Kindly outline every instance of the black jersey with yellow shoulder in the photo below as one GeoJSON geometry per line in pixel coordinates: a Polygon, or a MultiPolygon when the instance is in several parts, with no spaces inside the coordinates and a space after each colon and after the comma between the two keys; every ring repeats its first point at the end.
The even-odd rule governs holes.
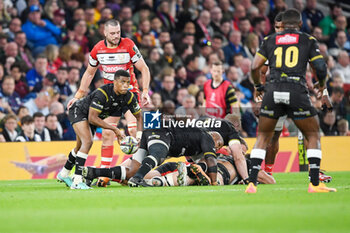
{"type": "Polygon", "coordinates": [[[317,40],[313,37],[305,33],[292,29],[288,29],[282,32],[273,34],[265,38],[256,54],[269,61],[270,74],[268,82],[291,82],[305,84],[305,75],[308,62],[312,62],[318,59],[323,59],[318,46],[317,40]]]}
{"type": "Polygon", "coordinates": [[[222,137],[224,141],[224,145],[228,146],[231,140],[238,140],[241,142],[242,139],[232,123],[230,121],[223,119],[205,118],[207,119],[202,119],[199,121],[206,121],[210,120],[211,121],[215,121],[211,124],[209,124],[209,127],[205,128],[209,131],[214,131],[219,133],[222,137]],[[220,124],[215,123],[217,122],[220,122],[220,124]]]}
{"type": "Polygon", "coordinates": [[[125,94],[121,95],[117,95],[113,89],[113,84],[106,84],[95,90],[92,93],[76,102],[76,105],[79,109],[81,115],[88,116],[89,109],[93,109],[99,112],[99,118],[104,119],[109,116],[121,116],[123,112],[125,112],[126,107],[134,114],[140,113],[141,109],[134,94],[129,91],[125,94]]]}

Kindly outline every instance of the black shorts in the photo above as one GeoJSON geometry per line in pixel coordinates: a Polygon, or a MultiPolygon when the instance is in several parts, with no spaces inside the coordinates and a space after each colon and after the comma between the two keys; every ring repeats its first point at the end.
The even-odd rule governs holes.
{"type": "Polygon", "coordinates": [[[164,145],[169,149],[172,141],[172,137],[171,133],[167,130],[161,129],[146,129],[142,134],[142,136],[140,144],[140,148],[143,149],[148,150],[148,148],[151,144],[156,143],[160,143],[164,145]]]}
{"type": "Polygon", "coordinates": [[[309,96],[308,91],[305,87],[300,84],[292,83],[284,83],[273,83],[267,84],[265,88],[265,92],[262,103],[260,111],[260,115],[270,118],[276,119],[287,114],[289,118],[296,119],[302,119],[310,117],[315,116],[317,113],[311,102],[309,96]]]}
{"type": "MultiPolygon", "coordinates": [[[[76,123],[79,122],[84,121],[88,121],[88,116],[85,114],[83,112],[76,103],[74,103],[69,110],[68,114],[68,118],[72,126],[76,123]]],[[[92,134],[93,135],[95,134],[96,130],[97,127],[91,124],[89,124],[92,134]]]]}

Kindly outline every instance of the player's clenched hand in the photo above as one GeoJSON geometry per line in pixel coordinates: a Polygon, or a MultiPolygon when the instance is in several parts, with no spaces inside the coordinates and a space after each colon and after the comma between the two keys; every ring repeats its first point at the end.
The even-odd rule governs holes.
{"type": "Polygon", "coordinates": [[[147,91],[143,91],[141,97],[141,102],[142,106],[144,106],[150,103],[150,98],[148,92],[149,91],[145,92],[147,91]]]}
{"type": "Polygon", "coordinates": [[[75,98],[73,98],[69,101],[67,105],[67,109],[69,110],[70,108],[78,99],[74,97],[75,98]]]}

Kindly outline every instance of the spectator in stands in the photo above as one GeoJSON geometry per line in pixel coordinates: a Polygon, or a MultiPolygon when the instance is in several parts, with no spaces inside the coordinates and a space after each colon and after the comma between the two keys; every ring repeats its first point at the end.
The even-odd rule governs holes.
{"type": "Polygon", "coordinates": [[[108,20],[113,18],[113,13],[111,9],[107,7],[105,7],[101,9],[101,17],[97,23],[102,20],[108,20]]]}
{"type": "Polygon", "coordinates": [[[337,127],[338,135],[341,136],[350,136],[349,126],[349,122],[345,119],[342,119],[337,122],[337,127]]]}
{"type": "Polygon", "coordinates": [[[335,19],[339,16],[343,14],[342,11],[342,9],[339,2],[337,2],[333,4],[329,4],[330,11],[330,15],[329,15],[325,17],[320,21],[318,25],[322,30],[323,34],[327,40],[329,39],[330,35],[332,35],[335,31],[336,30],[335,19]]]}
{"type": "Polygon", "coordinates": [[[317,8],[317,1],[315,0],[306,0],[306,7],[302,13],[302,15],[305,15],[307,19],[310,24],[309,26],[312,31],[312,28],[318,25],[319,23],[324,17],[323,13],[318,9],[317,8]]]}
{"type": "Polygon", "coordinates": [[[60,28],[64,31],[66,29],[66,25],[65,16],[66,15],[64,9],[56,9],[53,13],[53,17],[52,21],[54,24],[55,25],[60,28]]]}
{"type": "Polygon", "coordinates": [[[41,141],[41,137],[37,134],[35,134],[35,129],[33,117],[29,116],[24,116],[21,120],[21,127],[22,131],[16,138],[16,142],[20,142],[35,141],[41,141]]]}
{"type": "Polygon", "coordinates": [[[322,117],[320,121],[320,127],[325,136],[334,136],[338,135],[336,121],[336,115],[334,111],[330,112],[326,112],[322,117]]]}
{"type": "Polygon", "coordinates": [[[332,93],[330,97],[331,101],[333,105],[334,111],[336,114],[336,120],[339,120],[343,118],[346,118],[345,99],[344,98],[344,91],[342,88],[338,87],[334,87],[333,89],[332,87],[332,93]]]}
{"type": "Polygon", "coordinates": [[[49,130],[46,128],[45,127],[45,116],[41,112],[37,112],[33,114],[34,123],[35,133],[41,137],[41,141],[51,141],[49,130]]]}
{"type": "Polygon", "coordinates": [[[190,83],[187,79],[187,75],[186,68],[182,65],[180,65],[175,68],[175,76],[176,88],[178,89],[182,88],[186,88],[188,87],[190,83]]]}
{"type": "Polygon", "coordinates": [[[339,73],[341,74],[344,79],[344,83],[349,84],[350,84],[350,63],[349,54],[345,51],[340,51],[338,56],[337,59],[338,61],[336,65],[335,66],[335,70],[339,73]]]}
{"type": "Polygon", "coordinates": [[[28,71],[27,76],[26,74],[26,79],[29,89],[30,92],[39,92],[42,88],[42,84],[43,76],[44,78],[47,74],[48,73],[47,68],[48,63],[47,58],[43,55],[39,55],[36,59],[35,61],[34,68],[28,71]]]}
{"type": "Polygon", "coordinates": [[[223,61],[225,58],[223,48],[222,50],[223,44],[223,37],[219,34],[215,34],[212,39],[211,43],[212,51],[217,54],[220,60],[223,61]]]}
{"type": "MultiPolygon", "coordinates": [[[[132,38],[133,34],[134,34],[134,30],[133,21],[130,19],[126,19],[123,21],[121,21],[121,25],[122,37],[125,37],[132,38]]],[[[104,39],[104,36],[103,37],[104,39]]]]}
{"type": "Polygon", "coordinates": [[[61,29],[56,26],[48,20],[44,19],[43,21],[41,18],[41,12],[40,7],[36,5],[32,5],[30,8],[27,22],[22,26],[22,29],[25,33],[29,42],[33,45],[33,51],[34,55],[36,55],[43,52],[45,48],[48,44],[53,44],[58,45],[57,38],[61,37],[61,29]]]}
{"type": "MultiPolygon", "coordinates": [[[[150,70],[151,77],[155,80],[159,81],[159,75],[163,67],[159,64],[161,63],[160,60],[161,57],[159,51],[157,47],[153,47],[149,52],[148,59],[147,57],[146,62],[150,70]]],[[[151,84],[153,85],[152,82],[151,84]]]]}
{"type": "Polygon", "coordinates": [[[207,78],[204,74],[200,74],[202,75],[197,76],[195,80],[195,83],[194,84],[200,88],[203,88],[205,83],[208,79],[207,78]]]}
{"type": "Polygon", "coordinates": [[[327,38],[323,35],[322,29],[319,27],[317,26],[313,28],[312,33],[311,35],[315,37],[319,43],[325,43],[327,42],[327,38]]]}
{"type": "Polygon", "coordinates": [[[330,42],[329,51],[330,55],[337,57],[339,54],[341,50],[345,50],[348,53],[350,53],[350,42],[347,37],[346,33],[342,30],[338,30],[340,31],[336,31],[336,36],[334,41],[332,42],[330,42]]]}
{"type": "Polygon", "coordinates": [[[72,21],[75,22],[79,20],[85,20],[85,12],[83,8],[79,7],[79,8],[74,9],[72,21]]]}
{"type": "Polygon", "coordinates": [[[256,137],[258,122],[258,118],[256,114],[259,113],[261,105],[261,104],[254,102],[256,101],[251,101],[251,108],[247,109],[244,112],[242,116],[242,129],[246,132],[248,137],[256,137]]]}
{"type": "MultiPolygon", "coordinates": [[[[9,58],[14,58],[12,59],[16,62],[21,62],[21,58],[18,55],[18,45],[14,42],[10,42],[6,44],[4,48],[4,54],[0,59],[1,63],[5,65],[5,64],[9,58]]],[[[7,72],[9,71],[8,69],[7,72]]]]}
{"type": "Polygon", "coordinates": [[[160,109],[162,108],[162,104],[163,102],[160,94],[158,93],[154,93],[151,97],[152,102],[154,106],[154,108],[155,110],[160,109]]]}
{"type": "Polygon", "coordinates": [[[62,64],[60,59],[58,58],[59,54],[59,47],[55,45],[49,45],[45,47],[44,54],[48,61],[48,65],[47,70],[49,73],[53,73],[56,74],[58,69],[62,64]]]}
{"type": "Polygon", "coordinates": [[[9,42],[10,41],[14,41],[15,37],[15,33],[21,31],[22,22],[21,22],[20,18],[16,17],[12,18],[11,20],[8,28],[3,30],[3,32],[7,34],[9,42]]]}
{"type": "Polygon", "coordinates": [[[182,104],[182,106],[178,107],[175,112],[175,115],[180,116],[187,118],[194,119],[198,119],[199,117],[199,116],[195,109],[196,105],[196,101],[195,97],[189,94],[187,94],[187,95],[183,97],[182,104]]]}
{"type": "Polygon", "coordinates": [[[45,125],[48,130],[50,135],[51,141],[57,141],[62,140],[62,134],[60,134],[60,133],[57,126],[58,123],[57,116],[51,113],[47,115],[46,114],[45,121],[45,125]]]}
{"type": "MultiPolygon", "coordinates": [[[[247,57],[252,61],[255,55],[255,54],[259,47],[259,37],[254,33],[249,33],[245,41],[244,46],[244,50],[247,55],[247,57]]],[[[263,22],[265,21],[260,21],[263,22]]]]}
{"type": "Polygon", "coordinates": [[[8,142],[13,142],[15,141],[17,136],[18,136],[18,133],[16,129],[18,124],[17,123],[17,119],[16,115],[12,114],[9,114],[5,116],[3,122],[4,120],[4,127],[1,133],[4,137],[7,143],[8,142]]]}
{"type": "Polygon", "coordinates": [[[176,103],[176,107],[182,106],[183,105],[183,101],[184,97],[188,95],[189,93],[187,89],[188,88],[181,88],[177,90],[176,103]]]}
{"type": "Polygon", "coordinates": [[[266,15],[267,10],[268,6],[268,0],[258,0],[257,4],[256,5],[258,9],[259,17],[263,17],[265,21],[266,26],[264,34],[266,35],[270,33],[271,29],[271,23],[269,19],[266,15]]]}
{"type": "Polygon", "coordinates": [[[207,41],[206,39],[202,40],[201,40],[199,45],[200,49],[200,51],[198,59],[198,69],[200,70],[204,70],[207,66],[208,65],[207,62],[209,56],[212,52],[211,43],[211,41],[207,41]]]}
{"type": "Polygon", "coordinates": [[[187,80],[191,83],[194,83],[195,79],[198,75],[202,74],[202,72],[203,71],[199,70],[198,63],[198,57],[196,54],[192,54],[192,55],[187,56],[184,63],[185,63],[187,76],[187,80]]]}
{"type": "Polygon", "coordinates": [[[210,19],[210,14],[208,10],[203,10],[196,21],[196,35],[195,33],[196,40],[198,43],[201,39],[205,38],[207,40],[211,40],[212,36],[214,35],[214,31],[210,24],[211,18],[210,19]]]}
{"type": "Polygon", "coordinates": [[[233,23],[233,30],[238,31],[239,29],[239,27],[240,19],[246,17],[246,10],[243,5],[239,4],[238,3],[235,7],[233,14],[232,23],[233,23]]]}
{"type": "MultiPolygon", "coordinates": [[[[98,29],[93,31],[93,33],[89,33],[87,37],[88,39],[88,44],[89,50],[93,50],[92,49],[96,43],[97,45],[97,43],[105,38],[104,34],[105,24],[106,21],[105,20],[101,20],[97,22],[98,28],[98,29]]],[[[123,33],[123,28],[122,31],[123,33]]]]}
{"type": "Polygon", "coordinates": [[[118,18],[119,22],[123,22],[123,21],[128,19],[132,19],[132,10],[130,6],[126,5],[124,5],[120,10],[118,13],[118,18]]]}
{"type": "MultiPolygon", "coordinates": [[[[211,18],[210,26],[213,30],[214,34],[216,32],[220,32],[220,24],[223,17],[222,11],[220,7],[216,6],[211,9],[209,9],[210,11],[210,20],[211,18]]],[[[214,37],[210,38],[213,39],[213,38],[214,37]]]]}
{"type": "Polygon", "coordinates": [[[170,7],[168,1],[161,1],[157,11],[157,16],[161,19],[162,23],[164,26],[166,31],[169,31],[171,34],[175,29],[175,16],[176,8],[175,10],[172,4],[170,7]]]}
{"type": "Polygon", "coordinates": [[[19,126],[20,124],[21,119],[25,116],[30,115],[30,113],[27,107],[23,105],[18,109],[17,116],[17,118],[19,122],[18,121],[19,126]]]}
{"type": "Polygon", "coordinates": [[[24,102],[24,106],[28,108],[29,114],[32,115],[36,112],[41,112],[45,115],[49,114],[49,110],[48,108],[50,101],[50,97],[48,92],[44,90],[38,93],[35,99],[31,99],[25,103],[24,102]]]}
{"type": "Polygon", "coordinates": [[[78,83],[80,80],[79,69],[76,67],[69,67],[68,70],[68,76],[67,80],[69,85],[69,87],[72,93],[76,93],[76,90],[77,92],[79,86],[78,83]]]}
{"type": "Polygon", "coordinates": [[[239,28],[240,33],[241,31],[241,41],[243,45],[244,43],[246,39],[246,38],[251,31],[252,33],[252,27],[250,21],[248,17],[245,17],[240,19],[239,28]]]}
{"type": "Polygon", "coordinates": [[[162,87],[160,93],[163,101],[170,100],[174,102],[176,102],[176,99],[177,91],[175,87],[175,81],[174,74],[168,73],[163,73],[161,77],[162,81],[162,87]]]}
{"type": "Polygon", "coordinates": [[[30,69],[32,68],[34,63],[34,59],[30,48],[27,45],[27,39],[26,34],[22,31],[18,31],[20,32],[16,32],[14,41],[15,41],[18,46],[18,53],[21,58],[25,63],[27,68],[30,69]]]}
{"type": "Polygon", "coordinates": [[[253,19],[252,24],[253,28],[253,32],[258,36],[259,42],[262,42],[264,38],[267,34],[265,34],[266,28],[266,22],[264,18],[262,17],[257,17],[253,19]]]}
{"type": "Polygon", "coordinates": [[[225,63],[227,63],[229,65],[234,65],[234,63],[233,59],[234,55],[239,53],[246,57],[246,54],[241,44],[241,32],[239,31],[233,31],[230,33],[229,40],[229,44],[223,48],[224,53],[225,57],[225,63]]]}
{"type": "Polygon", "coordinates": [[[17,112],[21,104],[22,104],[21,99],[19,95],[15,90],[15,78],[9,75],[4,77],[1,87],[2,87],[2,91],[1,91],[3,96],[2,101],[3,101],[7,102],[10,106],[13,112],[17,112]]]}
{"type": "Polygon", "coordinates": [[[25,76],[22,74],[24,73],[20,64],[16,63],[14,63],[11,67],[11,71],[10,73],[13,78],[14,76],[15,82],[15,93],[16,91],[19,95],[21,99],[25,97],[29,92],[28,86],[27,85],[25,81],[25,76]]]}
{"type": "Polygon", "coordinates": [[[88,47],[89,42],[88,39],[85,34],[86,34],[87,30],[87,24],[84,20],[80,20],[76,22],[75,22],[73,31],[68,31],[68,41],[74,41],[78,43],[80,47],[80,51],[84,53],[84,54],[89,52],[89,45],[88,47]]]}
{"type": "Polygon", "coordinates": [[[59,90],[60,97],[60,101],[63,102],[71,95],[72,95],[72,92],[69,86],[69,84],[67,80],[68,78],[68,72],[67,68],[63,67],[61,67],[58,69],[57,76],[57,82],[56,82],[54,87],[59,90]]]}

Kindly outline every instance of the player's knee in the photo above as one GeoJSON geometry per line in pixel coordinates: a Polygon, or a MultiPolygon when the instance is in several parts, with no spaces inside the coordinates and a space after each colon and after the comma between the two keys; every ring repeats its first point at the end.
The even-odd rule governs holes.
{"type": "Polygon", "coordinates": [[[164,160],[166,157],[168,153],[168,147],[161,143],[155,143],[151,145],[148,148],[149,155],[151,155],[156,159],[158,164],[161,164],[164,160]]]}
{"type": "Polygon", "coordinates": [[[102,134],[102,141],[104,142],[108,141],[112,141],[112,143],[115,136],[114,132],[111,130],[103,129],[102,134]]]}

